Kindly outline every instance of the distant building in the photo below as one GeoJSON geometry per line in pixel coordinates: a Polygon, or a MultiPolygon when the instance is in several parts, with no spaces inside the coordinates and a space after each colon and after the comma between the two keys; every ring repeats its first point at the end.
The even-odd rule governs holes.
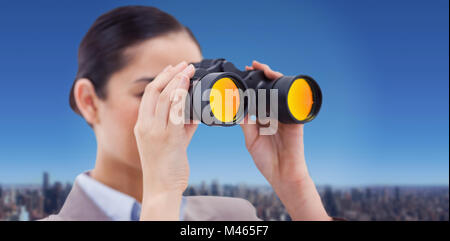
{"type": "Polygon", "coordinates": [[[338,208],[333,194],[332,189],[329,185],[325,188],[325,192],[323,197],[323,201],[327,211],[330,216],[332,216],[336,217],[338,213],[338,208]]]}
{"type": "Polygon", "coordinates": [[[43,183],[42,190],[45,196],[46,189],[47,191],[49,187],[49,174],[46,172],[44,172],[43,175],[43,183]]]}
{"type": "Polygon", "coordinates": [[[30,221],[30,215],[28,211],[27,211],[25,206],[20,206],[20,210],[19,221],[30,221]]]}

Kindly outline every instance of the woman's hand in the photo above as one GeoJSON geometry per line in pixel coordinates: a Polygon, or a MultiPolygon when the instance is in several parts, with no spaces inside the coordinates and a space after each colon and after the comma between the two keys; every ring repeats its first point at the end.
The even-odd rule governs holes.
{"type": "Polygon", "coordinates": [[[198,125],[184,123],[183,109],[191,77],[194,75],[195,70],[192,65],[187,65],[184,61],[174,67],[168,66],[150,83],[146,87],[141,102],[137,121],[134,130],[140,157],[143,174],[143,194],[141,219],[150,220],[179,220],[179,209],[183,192],[188,186],[189,168],[186,149],[198,125]]]}
{"type": "MultiPolygon", "coordinates": [[[[244,120],[244,124],[241,124],[245,138],[246,146],[252,157],[257,167],[273,188],[286,208],[290,215],[295,220],[330,220],[322,204],[314,184],[308,173],[304,155],[303,134],[303,124],[288,124],[278,123],[278,129],[274,135],[260,135],[259,130],[261,127],[258,123],[254,124],[249,124],[248,115],[244,120]]],[[[246,66],[246,70],[258,69],[263,71],[267,78],[274,80],[280,78],[283,74],[271,70],[269,66],[253,60],[252,67],[246,66]]]]}

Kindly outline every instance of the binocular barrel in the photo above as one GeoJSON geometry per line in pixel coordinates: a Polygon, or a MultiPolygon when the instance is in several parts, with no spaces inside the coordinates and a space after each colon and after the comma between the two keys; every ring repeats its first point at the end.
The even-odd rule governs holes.
{"type": "Polygon", "coordinates": [[[240,71],[232,63],[222,59],[206,59],[197,63],[193,63],[196,70],[194,75],[191,79],[191,84],[187,101],[186,115],[190,119],[199,120],[207,125],[231,126],[240,123],[247,114],[256,115],[256,117],[275,118],[282,123],[291,124],[305,123],[314,119],[319,112],[322,101],[322,94],[319,86],[314,79],[306,75],[288,76],[283,76],[275,80],[268,79],[261,70],[240,71]]]}

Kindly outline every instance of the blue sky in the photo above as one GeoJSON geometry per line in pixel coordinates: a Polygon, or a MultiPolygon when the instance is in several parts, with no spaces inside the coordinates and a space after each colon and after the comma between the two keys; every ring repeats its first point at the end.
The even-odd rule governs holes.
{"type": "MultiPolygon", "coordinates": [[[[321,112],[313,122],[305,125],[305,153],[310,172],[317,184],[348,185],[399,184],[449,184],[449,2],[445,0],[423,1],[348,1],[147,1],[3,1],[0,13],[0,183],[40,183],[43,171],[49,171],[52,180],[73,181],[77,174],[94,166],[96,146],[93,133],[83,120],[71,111],[68,104],[68,95],[77,67],[77,49],[83,35],[99,15],[117,6],[133,4],[152,5],[170,13],[193,30],[201,45],[206,58],[225,57],[241,67],[256,59],[269,64],[275,69],[286,74],[307,74],[315,77],[322,89],[324,98],[321,112]]],[[[265,184],[265,180],[255,167],[244,145],[244,139],[240,127],[225,128],[200,126],[188,150],[191,169],[190,182],[195,183],[217,179],[223,183],[265,184]]]]}

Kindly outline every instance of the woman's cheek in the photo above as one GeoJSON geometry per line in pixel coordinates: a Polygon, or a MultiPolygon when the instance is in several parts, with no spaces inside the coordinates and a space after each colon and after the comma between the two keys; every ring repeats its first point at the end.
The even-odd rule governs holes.
{"type": "Polygon", "coordinates": [[[141,166],[140,161],[139,153],[137,147],[136,139],[134,133],[134,129],[138,116],[140,103],[140,99],[136,100],[136,98],[132,105],[130,103],[128,122],[128,126],[129,126],[128,130],[130,141],[129,139],[128,145],[130,145],[128,151],[128,155],[132,163],[131,164],[136,166],[139,167],[141,166]]]}
{"type": "Polygon", "coordinates": [[[139,101],[126,100],[122,99],[123,100],[117,102],[114,108],[114,116],[110,119],[113,119],[115,123],[111,123],[113,127],[111,131],[115,133],[111,135],[112,138],[115,143],[114,145],[117,151],[121,150],[119,155],[122,157],[120,158],[129,161],[136,159],[137,164],[139,164],[137,147],[136,142],[134,135],[134,127],[137,119],[139,107],[139,101]]]}
{"type": "Polygon", "coordinates": [[[127,104],[123,103],[122,104],[120,108],[120,113],[117,113],[120,120],[122,132],[123,131],[127,136],[128,137],[123,139],[128,139],[129,142],[131,137],[132,138],[134,142],[134,127],[137,120],[139,108],[139,101],[132,100],[128,100],[127,104]]]}

